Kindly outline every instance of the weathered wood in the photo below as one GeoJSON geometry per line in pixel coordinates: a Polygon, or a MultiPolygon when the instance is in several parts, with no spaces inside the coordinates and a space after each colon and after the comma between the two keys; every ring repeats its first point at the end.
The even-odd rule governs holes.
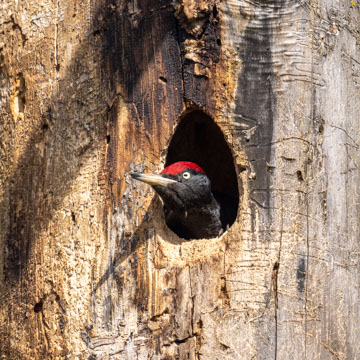
{"type": "MultiPolygon", "coordinates": [[[[0,356],[7,359],[351,359],[360,358],[359,317],[359,182],[360,39],[358,29],[360,15],[359,2],[314,1],[194,0],[123,1],[97,0],[87,3],[70,0],[25,2],[7,2],[0,6],[0,155],[0,356]],[[156,171],[180,156],[190,156],[199,149],[188,140],[181,149],[181,135],[192,133],[181,129],[181,120],[199,117],[212,118],[222,132],[233,157],[234,169],[215,154],[213,166],[204,154],[193,154],[209,168],[214,185],[223,191],[229,181],[229,194],[239,193],[240,201],[236,222],[220,239],[183,241],[166,228],[160,202],[148,186],[134,183],[128,175],[131,170],[156,171]]],[[[209,141],[220,139],[213,130],[208,133],[209,141]]],[[[221,152],[225,145],[215,144],[212,151],[221,152]]]]}

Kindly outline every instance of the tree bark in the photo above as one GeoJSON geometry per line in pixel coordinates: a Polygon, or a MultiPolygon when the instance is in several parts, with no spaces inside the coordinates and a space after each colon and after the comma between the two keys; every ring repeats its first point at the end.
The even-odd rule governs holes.
{"type": "Polygon", "coordinates": [[[8,1],[0,6],[0,155],[0,355],[5,359],[242,359],[356,359],[360,357],[359,321],[360,209],[358,200],[360,151],[360,38],[359,34],[360,10],[358,1],[258,0],[156,0],[28,1],[8,1]],[[166,227],[160,201],[148,185],[135,183],[129,176],[130,170],[157,171],[181,155],[198,157],[208,166],[214,184],[240,196],[236,221],[224,235],[215,239],[184,241],[166,227]],[[204,138],[205,153],[190,139],[181,138],[196,133],[196,126],[187,132],[182,123],[195,124],[205,118],[217,125],[204,138]],[[220,156],[226,146],[232,155],[231,164],[220,156]]]}

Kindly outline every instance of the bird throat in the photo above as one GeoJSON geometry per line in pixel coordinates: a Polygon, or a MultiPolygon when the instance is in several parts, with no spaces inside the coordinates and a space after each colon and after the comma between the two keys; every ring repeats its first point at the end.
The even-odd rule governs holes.
{"type": "Polygon", "coordinates": [[[165,219],[168,227],[180,237],[188,240],[190,239],[213,238],[222,234],[223,230],[220,218],[220,208],[215,199],[213,199],[214,202],[205,207],[174,211],[164,204],[165,219]]]}

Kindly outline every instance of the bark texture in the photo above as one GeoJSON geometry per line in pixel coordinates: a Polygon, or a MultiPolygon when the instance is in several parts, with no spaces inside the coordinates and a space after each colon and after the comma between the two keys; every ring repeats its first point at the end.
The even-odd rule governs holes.
{"type": "Polygon", "coordinates": [[[0,182],[0,355],[5,359],[312,359],[360,359],[359,315],[360,253],[359,165],[360,161],[360,10],[358,1],[313,0],[208,0],[119,0],[59,0],[13,1],[0,3],[0,182]],[[202,158],[217,186],[239,194],[239,207],[235,223],[221,238],[185,242],[166,228],[160,202],[148,186],[134,182],[128,175],[129,171],[159,171],[165,163],[184,155],[202,158]],[[223,139],[210,129],[203,146],[214,154],[206,157],[192,141],[181,143],[181,134],[197,134],[196,126],[188,131],[182,121],[204,124],[199,118],[213,119],[224,135],[223,139]],[[234,168],[218,155],[226,145],[232,150],[234,168]]]}

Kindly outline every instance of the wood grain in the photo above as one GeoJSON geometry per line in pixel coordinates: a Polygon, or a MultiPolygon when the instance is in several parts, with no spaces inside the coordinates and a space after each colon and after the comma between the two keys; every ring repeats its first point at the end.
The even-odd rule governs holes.
{"type": "MultiPolygon", "coordinates": [[[[359,3],[326,1],[191,0],[127,1],[95,0],[87,2],[68,0],[31,2],[26,0],[0,4],[0,255],[0,354],[3,359],[326,359],[356,359],[360,356],[359,325],[359,181],[360,40],[358,30],[360,19],[359,3]],[[166,152],[180,121],[193,112],[212,119],[222,132],[233,159],[240,202],[235,224],[219,239],[188,241],[181,240],[165,226],[160,200],[147,185],[135,183],[127,174],[131,171],[157,172],[174,155],[166,152]]],[[[225,182],[216,165],[210,167],[215,182],[223,188],[225,182]]],[[[229,176],[232,190],[236,181],[229,176]]]]}

